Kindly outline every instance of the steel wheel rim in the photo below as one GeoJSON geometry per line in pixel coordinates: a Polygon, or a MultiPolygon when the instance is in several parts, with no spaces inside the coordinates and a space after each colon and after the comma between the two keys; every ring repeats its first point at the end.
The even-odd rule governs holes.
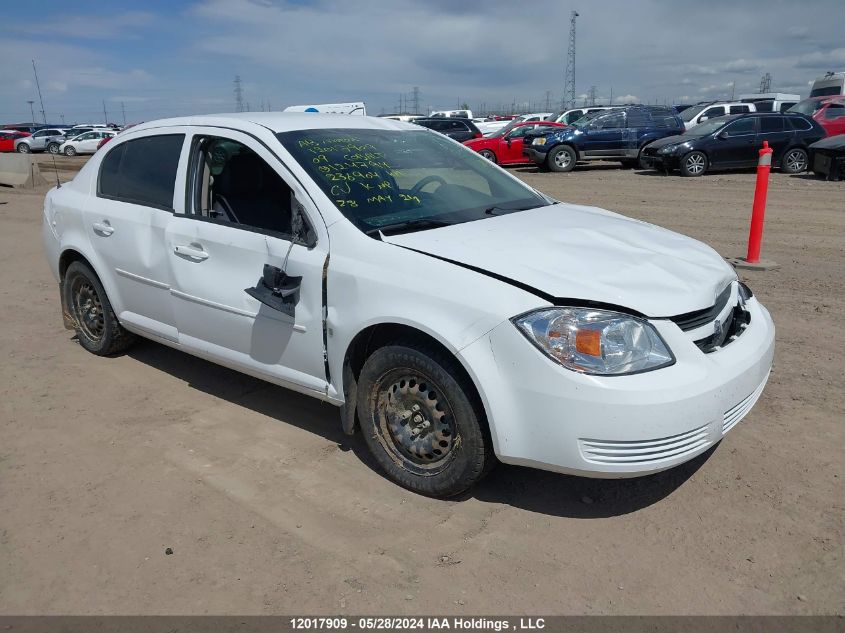
{"type": "Polygon", "coordinates": [[[494,158],[495,158],[493,153],[488,150],[484,150],[481,152],[481,156],[486,159],[492,162],[495,162],[494,158]]]}
{"type": "Polygon", "coordinates": [[[18,152],[21,153],[29,153],[30,150],[28,145],[25,143],[20,143],[18,147],[18,152]]]}
{"type": "Polygon", "coordinates": [[[59,147],[56,145],[51,145],[48,147],[48,151],[53,154],[57,154],[59,151],[59,147]]]}
{"type": "Polygon", "coordinates": [[[454,458],[459,441],[452,408],[444,394],[436,383],[419,371],[408,369],[396,369],[385,374],[378,382],[378,392],[376,398],[376,411],[378,438],[393,460],[401,462],[405,469],[419,474],[432,475],[443,470],[448,463],[454,458]]]}
{"type": "Polygon", "coordinates": [[[797,172],[802,171],[806,168],[806,160],[803,152],[795,151],[791,151],[787,156],[786,162],[788,170],[797,172]]]}
{"type": "Polygon", "coordinates": [[[74,148],[70,147],[68,147],[67,149],[66,147],[65,153],[70,156],[75,155],[76,152],[74,148]]]}
{"type": "Polygon", "coordinates": [[[564,168],[568,166],[571,162],[571,158],[568,152],[564,151],[560,151],[555,155],[554,160],[555,164],[560,167],[564,168]]]}
{"type": "Polygon", "coordinates": [[[71,295],[74,315],[81,331],[86,337],[93,341],[101,340],[105,332],[105,319],[102,304],[98,294],[90,281],[82,277],[77,277],[73,282],[71,289],[71,295]]]}
{"type": "Polygon", "coordinates": [[[686,163],[687,169],[690,173],[697,174],[703,172],[704,168],[704,158],[701,154],[696,154],[688,157],[686,163]]]}

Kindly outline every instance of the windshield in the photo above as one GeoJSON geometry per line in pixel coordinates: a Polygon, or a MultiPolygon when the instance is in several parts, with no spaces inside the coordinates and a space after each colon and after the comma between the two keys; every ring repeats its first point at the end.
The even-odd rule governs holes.
{"type": "Polygon", "coordinates": [[[787,111],[800,113],[809,116],[811,116],[825,105],[823,100],[815,99],[804,99],[787,110],[787,111]]]}
{"type": "Polygon", "coordinates": [[[505,135],[518,125],[522,120],[514,119],[501,128],[495,131],[488,134],[487,135],[488,138],[495,138],[502,137],[505,135]]]}
{"type": "Polygon", "coordinates": [[[691,122],[694,117],[702,112],[707,105],[703,105],[701,106],[693,106],[685,109],[679,115],[684,122],[691,122]]]}
{"type": "Polygon", "coordinates": [[[500,214],[548,205],[547,199],[501,170],[489,161],[445,136],[425,130],[416,131],[361,129],[315,129],[278,133],[279,140],[344,215],[364,232],[380,229],[390,230],[390,226],[410,223],[422,228],[429,228],[422,221],[446,225],[486,218],[500,214]]]}
{"type": "Polygon", "coordinates": [[[568,125],[578,128],[582,128],[587,126],[593,120],[599,116],[606,114],[611,111],[607,110],[600,110],[598,111],[590,112],[568,123],[568,125]]]}
{"type": "Polygon", "coordinates": [[[719,117],[717,118],[711,119],[697,125],[683,133],[684,136],[700,137],[708,135],[715,132],[730,121],[725,117],[719,117]]]}

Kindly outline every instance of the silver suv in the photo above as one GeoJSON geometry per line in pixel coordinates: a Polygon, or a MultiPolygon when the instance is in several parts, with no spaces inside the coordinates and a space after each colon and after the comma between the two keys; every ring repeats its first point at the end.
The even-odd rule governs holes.
{"type": "Polygon", "coordinates": [[[19,139],[15,144],[15,150],[20,153],[42,152],[48,149],[53,153],[57,153],[59,145],[64,141],[67,130],[60,128],[45,128],[35,132],[30,136],[19,139]]]}

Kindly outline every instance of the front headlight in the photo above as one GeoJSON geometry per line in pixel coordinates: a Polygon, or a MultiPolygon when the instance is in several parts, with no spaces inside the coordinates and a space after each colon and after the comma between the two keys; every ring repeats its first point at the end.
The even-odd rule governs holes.
{"type": "Polygon", "coordinates": [[[659,154],[669,154],[673,153],[677,150],[678,146],[676,145],[671,145],[660,148],[658,151],[659,154]]]}
{"type": "Polygon", "coordinates": [[[545,145],[546,141],[546,138],[542,137],[537,137],[539,138],[535,138],[532,142],[532,145],[545,145]]]}
{"type": "Polygon", "coordinates": [[[675,362],[675,358],[652,325],[643,319],[611,311],[588,308],[573,308],[542,309],[517,317],[511,320],[529,340],[548,356],[566,368],[577,372],[594,375],[620,375],[644,372],[668,366],[675,362]]]}

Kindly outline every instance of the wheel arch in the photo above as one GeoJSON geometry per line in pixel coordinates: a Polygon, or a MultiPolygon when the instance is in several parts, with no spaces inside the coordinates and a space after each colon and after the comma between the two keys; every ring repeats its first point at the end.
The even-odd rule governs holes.
{"type": "Polygon", "coordinates": [[[375,351],[396,341],[415,343],[423,347],[432,348],[454,360],[456,369],[461,373],[461,377],[473,391],[468,395],[477,407],[482,419],[482,426],[489,439],[490,433],[488,412],[480,390],[471,372],[455,349],[433,333],[428,332],[413,325],[390,321],[386,321],[368,325],[359,331],[350,341],[346,348],[343,361],[342,388],[345,403],[341,408],[343,428],[347,434],[352,434],[357,423],[357,385],[361,370],[367,358],[375,351]]]}

